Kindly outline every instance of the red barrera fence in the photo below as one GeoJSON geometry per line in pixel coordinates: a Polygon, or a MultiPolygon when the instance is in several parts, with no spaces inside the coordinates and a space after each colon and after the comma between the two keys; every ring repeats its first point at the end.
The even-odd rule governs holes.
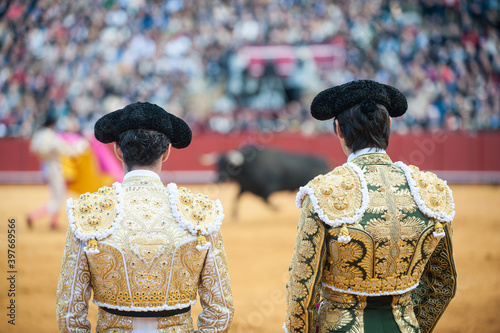
{"type": "MultiPolygon", "coordinates": [[[[392,134],[388,151],[394,162],[399,160],[433,172],[453,183],[500,183],[500,132],[482,132],[474,134],[436,131],[404,135],[392,134]]],[[[326,157],[333,166],[344,163],[346,158],[334,133],[309,136],[294,133],[251,133],[226,135],[210,133],[194,134],[192,145],[186,149],[174,150],[164,166],[163,181],[175,181],[181,183],[200,183],[211,182],[214,178],[215,166],[205,166],[200,163],[200,156],[207,153],[220,152],[241,148],[247,145],[276,148],[291,152],[304,153],[326,157]]],[[[2,158],[0,165],[0,183],[38,183],[42,181],[39,162],[35,156],[29,152],[29,141],[16,138],[5,138],[0,140],[0,151],[2,158]]]]}

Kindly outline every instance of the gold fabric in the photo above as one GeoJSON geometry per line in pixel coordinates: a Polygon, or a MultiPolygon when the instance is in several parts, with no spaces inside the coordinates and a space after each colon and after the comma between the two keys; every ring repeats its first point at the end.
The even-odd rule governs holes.
{"type": "Polygon", "coordinates": [[[433,212],[438,213],[450,214],[453,210],[451,192],[445,181],[440,179],[433,173],[420,171],[418,167],[414,166],[410,166],[413,179],[415,180],[419,189],[419,193],[426,207],[433,212]]]}
{"type": "MultiPolygon", "coordinates": [[[[113,223],[119,212],[117,194],[113,188],[104,188],[96,193],[83,195],[74,204],[75,234],[70,228],[67,235],[65,251],[57,293],[58,301],[57,307],[60,332],[90,332],[90,323],[86,320],[87,308],[91,287],[94,294],[94,301],[97,305],[126,311],[154,311],[184,308],[194,303],[198,293],[203,309],[198,318],[198,332],[228,332],[233,316],[234,308],[221,232],[214,224],[211,229],[209,223],[216,223],[216,218],[204,218],[203,225],[212,231],[206,233],[204,244],[209,246],[200,246],[199,235],[193,233],[175,219],[172,210],[170,193],[156,177],[128,177],[122,184],[124,212],[121,224],[113,228],[113,223]],[[98,253],[86,253],[84,249],[87,243],[77,239],[75,232],[79,236],[111,230],[111,235],[102,239],[91,239],[98,253]]],[[[133,318],[113,315],[100,310],[96,332],[132,332],[133,318]]],[[[158,332],[186,332],[193,331],[191,315],[187,313],[158,319],[158,332]]],[[[215,203],[202,195],[194,194],[186,189],[180,189],[179,200],[191,200],[206,206],[206,211],[215,214],[215,203]]],[[[204,213],[199,206],[185,204],[178,202],[178,207],[183,206],[185,217],[193,217],[188,222],[196,223],[204,213]]]]}
{"type": "Polygon", "coordinates": [[[434,252],[425,266],[419,286],[411,293],[412,301],[418,323],[422,333],[432,332],[441,316],[456,292],[456,272],[453,260],[452,250],[452,240],[451,238],[452,232],[450,224],[445,226],[446,235],[438,244],[434,252]]]}
{"type": "MultiPolygon", "coordinates": [[[[100,308],[99,307],[98,313],[97,328],[97,332],[110,333],[124,333],[133,331],[134,318],[125,316],[117,316],[109,313],[100,308]]],[[[185,313],[169,317],[159,318],[158,319],[157,333],[190,333],[194,332],[191,312],[185,313]]]]}
{"type": "Polygon", "coordinates": [[[362,199],[361,186],[359,178],[353,169],[345,166],[341,166],[336,168],[328,174],[324,175],[320,175],[311,181],[308,186],[314,189],[317,196],[318,202],[324,213],[332,220],[340,219],[344,217],[348,217],[354,215],[356,210],[361,207],[362,199]]]}
{"type": "Polygon", "coordinates": [[[80,195],[79,200],[76,200],[74,210],[75,228],[81,233],[86,235],[98,232],[103,232],[111,228],[117,214],[116,210],[117,198],[116,193],[111,187],[103,187],[94,193],[87,193],[80,195]]]}
{"type": "MultiPolygon", "coordinates": [[[[369,198],[367,208],[359,220],[337,226],[334,222],[355,214],[356,209],[361,209],[362,187],[360,179],[348,164],[337,168],[330,173],[316,178],[307,185],[314,192],[314,199],[307,195],[303,201],[295,248],[290,267],[287,289],[287,315],[285,325],[288,332],[334,332],[364,332],[363,323],[364,296],[392,295],[394,319],[402,332],[420,332],[419,323],[426,322],[426,327],[434,325],[454,295],[456,273],[452,259],[451,226],[446,222],[444,240],[432,234],[442,224],[423,213],[417,205],[403,170],[393,164],[387,154],[366,154],[358,157],[352,161],[363,171],[369,198]],[[411,297],[412,290],[421,293],[414,313],[411,297]],[[426,309],[423,305],[434,302],[439,303],[438,310],[426,309]],[[338,241],[346,231],[351,239],[346,243],[338,241]],[[319,316],[316,307],[321,297],[322,301],[319,316]],[[340,202],[337,197],[342,197],[343,206],[335,207],[340,202]],[[326,214],[326,221],[322,220],[322,214],[326,214]]],[[[412,167],[412,176],[422,188],[420,192],[422,200],[433,212],[449,214],[453,210],[451,192],[444,182],[431,173],[423,173],[412,167]]]]}
{"type": "Polygon", "coordinates": [[[179,197],[178,210],[186,220],[190,221],[199,227],[209,226],[214,224],[217,216],[216,205],[206,195],[200,194],[194,194],[188,189],[182,186],[179,190],[179,197]]]}

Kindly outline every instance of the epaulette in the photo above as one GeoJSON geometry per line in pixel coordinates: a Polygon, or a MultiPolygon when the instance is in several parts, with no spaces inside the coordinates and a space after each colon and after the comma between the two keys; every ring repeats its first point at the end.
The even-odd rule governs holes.
{"type": "Polygon", "coordinates": [[[219,230],[224,216],[222,205],[219,200],[212,200],[202,193],[197,194],[193,193],[187,188],[183,187],[177,188],[176,183],[171,183],[166,186],[169,194],[172,213],[179,227],[188,231],[192,234],[198,237],[198,243],[197,248],[201,250],[210,246],[205,237],[219,230]]]}
{"type": "Polygon", "coordinates": [[[81,194],[78,199],[74,200],[71,198],[67,200],[67,209],[70,227],[75,238],[86,243],[85,252],[89,254],[100,252],[97,248],[97,241],[108,237],[113,234],[123,218],[123,200],[121,184],[116,183],[111,187],[102,187],[97,192],[81,194]]]}
{"type": "Polygon", "coordinates": [[[418,167],[414,166],[408,166],[401,162],[395,162],[394,164],[403,170],[407,179],[412,195],[420,211],[426,216],[437,220],[441,222],[450,222],[454,219],[455,212],[454,210],[455,206],[453,201],[452,192],[447,183],[447,182],[439,178],[433,173],[420,171],[418,167]]]}
{"type": "Polygon", "coordinates": [[[368,191],[366,182],[362,170],[356,165],[352,163],[347,163],[342,166],[337,167],[328,174],[317,176],[305,186],[300,188],[296,200],[297,207],[301,208],[304,197],[308,195],[315,211],[319,218],[325,223],[334,227],[339,227],[355,223],[361,219],[368,205],[368,191]]]}

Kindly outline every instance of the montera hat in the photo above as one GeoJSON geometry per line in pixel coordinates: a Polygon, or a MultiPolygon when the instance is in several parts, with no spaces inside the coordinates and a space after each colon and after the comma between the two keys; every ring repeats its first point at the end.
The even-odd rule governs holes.
{"type": "Polygon", "coordinates": [[[327,89],[319,93],[313,100],[311,106],[311,113],[313,117],[319,120],[326,120],[336,117],[345,110],[369,100],[376,102],[363,104],[371,105],[375,108],[375,103],[384,105],[391,117],[398,117],[404,114],[408,107],[406,97],[397,89],[391,86],[368,80],[357,80],[327,89]]]}
{"type": "Polygon", "coordinates": [[[192,138],[192,132],[188,125],[181,119],[166,111],[158,105],[145,102],[136,102],[116,111],[106,114],[97,121],[94,127],[94,132],[96,139],[103,143],[108,143],[117,141],[121,133],[133,129],[154,130],[165,134],[172,144],[173,147],[178,149],[187,147],[190,143],[192,138]]]}

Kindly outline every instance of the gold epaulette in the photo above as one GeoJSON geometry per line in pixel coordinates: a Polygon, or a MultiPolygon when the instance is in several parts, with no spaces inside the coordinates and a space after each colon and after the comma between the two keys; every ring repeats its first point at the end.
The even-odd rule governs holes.
{"type": "Polygon", "coordinates": [[[405,173],[412,195],[420,211],[428,217],[433,218],[441,222],[450,222],[454,219],[455,212],[454,210],[455,206],[453,201],[452,192],[447,183],[447,182],[439,178],[433,173],[420,171],[418,167],[412,165],[408,166],[401,162],[396,162],[395,165],[401,167],[405,173]]]}
{"type": "MultiPolygon", "coordinates": [[[[454,214],[454,204],[451,190],[445,181],[439,178],[433,173],[420,171],[418,167],[414,166],[409,166],[411,170],[411,175],[415,182],[415,184],[411,184],[416,188],[412,190],[412,194],[418,193],[422,203],[427,209],[422,210],[423,213],[429,217],[435,218],[443,222],[451,222],[454,214]],[[417,187],[419,191],[414,191],[417,187]]],[[[414,194],[414,199],[417,200],[414,194]]]]}
{"type": "Polygon", "coordinates": [[[318,176],[309,182],[306,186],[302,187],[297,195],[297,205],[300,209],[304,197],[308,195],[316,213],[322,221],[332,226],[337,227],[346,224],[352,224],[360,220],[366,209],[368,201],[368,194],[366,182],[360,168],[356,165],[352,163],[347,163],[336,168],[328,174],[318,176]]]}
{"type": "Polygon", "coordinates": [[[111,235],[115,230],[123,214],[122,200],[120,200],[121,190],[121,185],[115,182],[114,187],[102,187],[96,192],[83,194],[76,200],[69,199],[67,202],[67,208],[70,225],[74,235],[78,239],[87,243],[86,252],[91,253],[97,251],[97,240],[101,240],[111,235]]]}
{"type": "Polygon", "coordinates": [[[196,194],[187,188],[183,187],[177,188],[176,184],[171,183],[166,187],[169,193],[171,206],[173,215],[180,227],[199,237],[199,246],[205,246],[205,237],[220,229],[224,215],[222,206],[219,200],[212,200],[202,193],[196,194]]]}

